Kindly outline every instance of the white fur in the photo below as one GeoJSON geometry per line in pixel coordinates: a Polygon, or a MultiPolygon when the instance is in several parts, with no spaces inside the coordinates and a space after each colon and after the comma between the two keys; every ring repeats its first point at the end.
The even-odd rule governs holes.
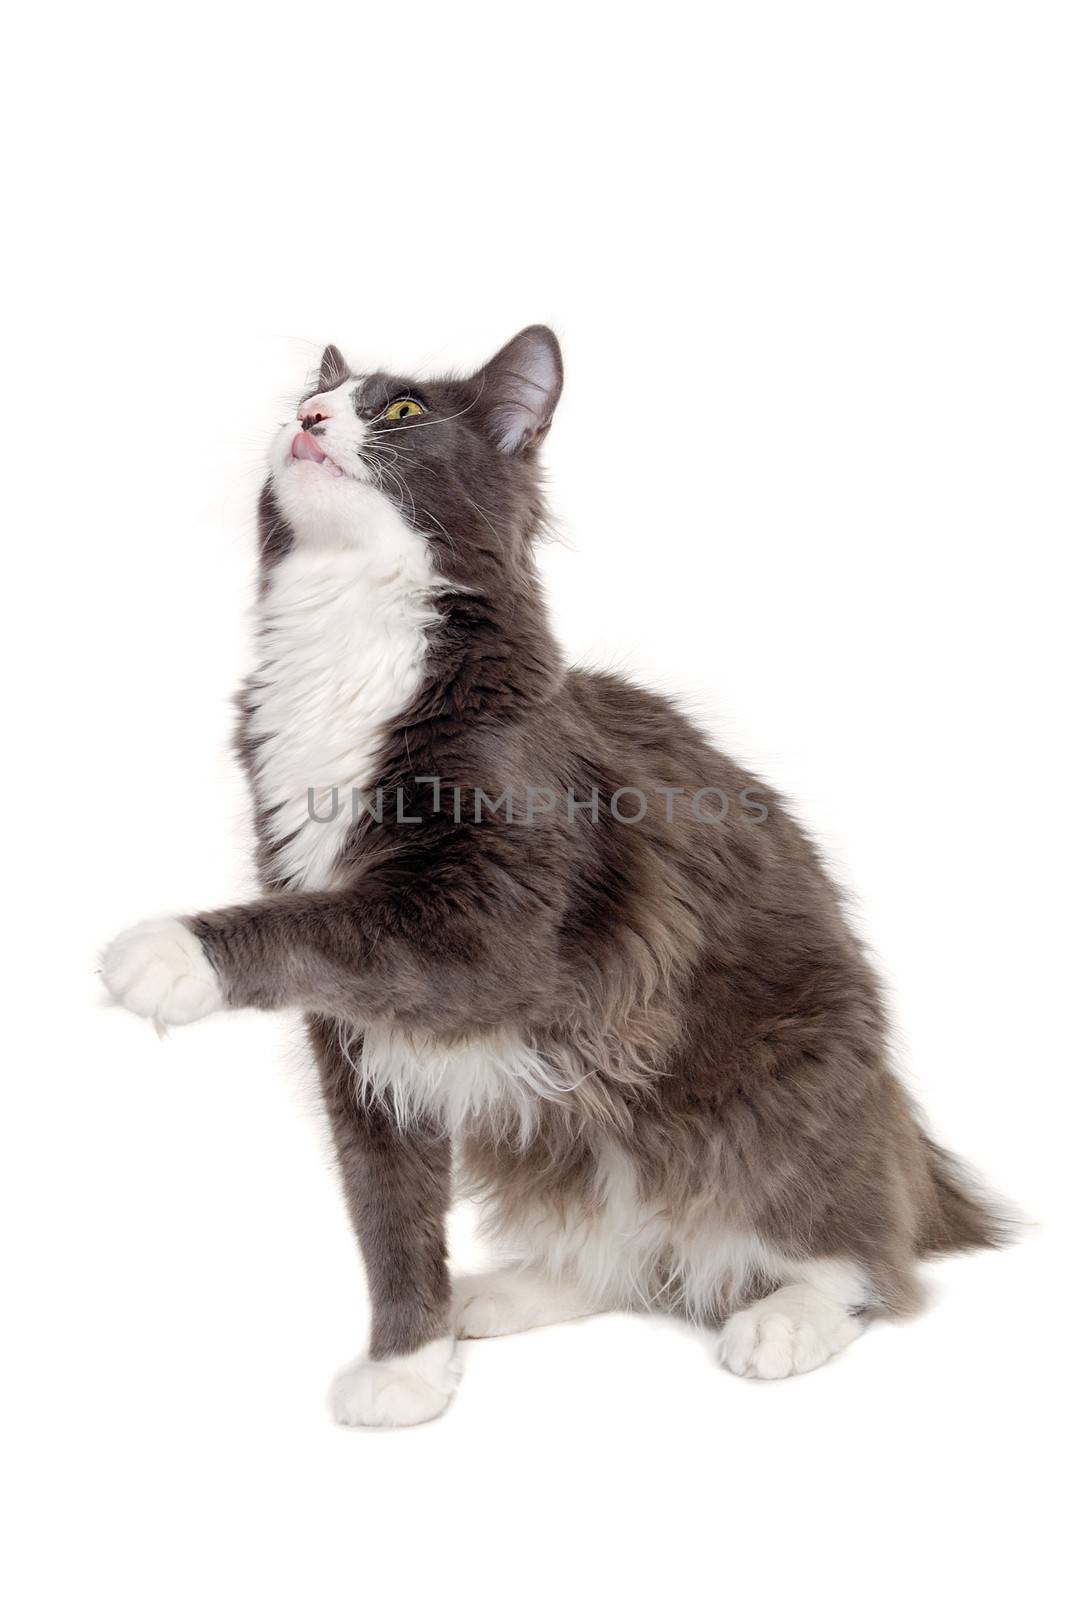
{"type": "Polygon", "coordinates": [[[444,1410],[458,1385],[461,1369],[454,1339],[449,1337],[431,1342],[409,1355],[395,1356],[382,1361],[360,1360],[343,1369],[334,1380],[330,1393],[330,1407],[336,1421],[345,1425],[379,1427],[407,1426],[431,1420],[444,1410]]]}
{"type": "Polygon", "coordinates": [[[643,1195],[630,1160],[617,1145],[605,1140],[599,1160],[595,1196],[562,1212],[555,1203],[529,1206],[519,1226],[510,1211],[502,1224],[487,1209],[487,1230],[507,1256],[540,1269],[560,1285],[576,1285],[591,1306],[681,1310],[695,1320],[717,1319],[743,1303],[754,1277],[781,1283],[807,1282],[847,1306],[869,1303],[870,1291],[852,1265],[789,1258],[754,1234],[729,1226],[717,1212],[713,1196],[679,1210],[654,1195],[643,1195]]]}
{"type": "Polygon", "coordinates": [[[465,1340],[500,1336],[592,1315],[601,1309],[580,1287],[555,1281],[543,1274],[526,1268],[487,1273],[455,1280],[453,1287],[453,1304],[457,1335],[465,1340]]]}
{"type": "Polygon", "coordinates": [[[771,1379],[812,1371],[855,1340],[863,1330],[863,1320],[858,1313],[868,1295],[862,1275],[847,1263],[826,1261],[803,1263],[797,1274],[801,1281],[788,1283],[770,1295],[730,1317],[723,1330],[720,1349],[722,1363],[738,1375],[771,1379]]]}
{"type": "Polygon", "coordinates": [[[501,1137],[515,1136],[520,1143],[526,1142],[536,1127],[538,1105],[542,1098],[554,1098],[567,1091],[556,1085],[544,1060],[515,1032],[504,1028],[446,1042],[426,1033],[376,1024],[367,1026],[362,1035],[361,1075],[366,1092],[377,1099],[386,1094],[401,1125],[414,1125],[424,1116],[456,1137],[472,1119],[496,1129],[501,1137]]]}
{"type": "MultiPolygon", "coordinates": [[[[368,429],[352,405],[358,379],[317,400],[328,416],[315,435],[340,474],[315,463],[293,459],[290,447],[302,424],[295,418],[280,429],[269,456],[277,502],[294,535],[293,548],[271,569],[257,615],[260,661],[249,683],[250,732],[256,743],[252,781],[274,838],[285,842],[278,856],[281,877],[294,887],[326,887],[352,820],[351,793],[371,784],[384,727],[413,699],[421,680],[427,630],[435,619],[431,596],[438,586],[426,543],[378,488],[376,471],[360,454],[368,429]],[[308,789],[314,789],[316,815],[329,816],[334,786],[338,792],[337,818],[320,823],[309,816],[308,789]]],[[[195,937],[180,923],[170,919],[140,925],[121,935],[103,955],[103,981],[119,1003],[162,1024],[190,1022],[223,1004],[216,976],[195,937]]]]}
{"type": "Polygon", "coordinates": [[[164,919],[138,924],[118,936],[105,951],[102,960],[102,978],[113,998],[131,1012],[163,1024],[184,1024],[198,1019],[223,1006],[223,998],[214,969],[210,965],[196,936],[177,919],[164,919]]]}
{"type": "Polygon", "coordinates": [[[426,542],[377,488],[358,450],[368,430],[351,405],[354,381],[322,398],[331,413],[317,437],[321,446],[344,471],[339,478],[315,463],[291,459],[290,448],[299,423],[284,426],[270,455],[277,503],[296,536],[292,550],[272,569],[256,614],[260,661],[249,683],[250,735],[258,742],[253,765],[253,785],[275,841],[286,841],[276,859],[281,878],[293,887],[326,888],[352,820],[352,789],[369,794],[385,726],[411,702],[421,682],[428,630],[435,618],[431,595],[439,588],[426,542]]]}

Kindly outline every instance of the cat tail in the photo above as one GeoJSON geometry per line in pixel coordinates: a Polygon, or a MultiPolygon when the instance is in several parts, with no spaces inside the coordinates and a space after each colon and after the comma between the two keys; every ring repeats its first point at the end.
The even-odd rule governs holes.
{"type": "Polygon", "coordinates": [[[1022,1225],[1021,1220],[1007,1203],[989,1194],[963,1163],[924,1134],[923,1138],[932,1182],[933,1204],[920,1239],[920,1252],[925,1255],[939,1255],[953,1252],[1005,1247],[1015,1239],[1022,1225]]]}

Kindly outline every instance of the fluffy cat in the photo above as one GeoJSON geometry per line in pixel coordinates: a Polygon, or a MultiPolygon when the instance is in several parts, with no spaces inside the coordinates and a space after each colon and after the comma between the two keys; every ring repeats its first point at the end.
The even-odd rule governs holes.
{"type": "Polygon", "coordinates": [[[998,1243],[1000,1221],[925,1132],[887,1060],[885,1018],[876,980],[812,846],[775,794],[741,771],[667,700],[612,675],[566,668],[551,632],[533,558],[544,516],[537,458],[562,388],[560,347],[548,328],[527,327],[475,375],[427,382],[350,370],[335,346],[326,350],[316,386],[275,437],[261,507],[258,664],[241,696],[239,748],[254,797],[263,897],[247,905],[136,926],[104,954],[104,979],[117,1001],[160,1024],[187,1023],[221,1007],[304,1010],[373,1302],[369,1353],[335,1381],[332,1405],[341,1422],[376,1425],[422,1422],[445,1408],[457,1382],[456,1342],[622,1307],[662,1308],[721,1327],[721,1360],[735,1373],[770,1379],[813,1369],[856,1338],[870,1312],[900,1316],[917,1306],[920,1257],[998,1243]],[[482,1278],[450,1282],[444,1233],[454,1174],[479,1197],[503,1266],[482,1278]]]}

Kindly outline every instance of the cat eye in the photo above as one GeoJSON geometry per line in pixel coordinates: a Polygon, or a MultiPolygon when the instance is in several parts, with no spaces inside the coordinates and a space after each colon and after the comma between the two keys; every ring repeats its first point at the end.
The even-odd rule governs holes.
{"type": "Polygon", "coordinates": [[[393,421],[404,420],[422,415],[424,409],[416,401],[407,398],[394,401],[386,409],[383,414],[384,420],[393,421]]]}

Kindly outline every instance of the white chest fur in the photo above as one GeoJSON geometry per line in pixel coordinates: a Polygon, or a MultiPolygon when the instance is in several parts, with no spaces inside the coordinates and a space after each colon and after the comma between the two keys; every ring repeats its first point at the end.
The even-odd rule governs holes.
{"type": "Polygon", "coordinates": [[[435,616],[430,599],[434,584],[428,552],[421,537],[406,529],[406,539],[341,548],[329,543],[295,547],[272,571],[267,592],[257,608],[259,663],[249,683],[250,735],[256,743],[252,781],[272,838],[280,845],[277,866],[291,887],[326,888],[352,819],[351,791],[368,792],[376,776],[383,734],[391,721],[411,702],[422,678],[428,628],[435,616]]]}

